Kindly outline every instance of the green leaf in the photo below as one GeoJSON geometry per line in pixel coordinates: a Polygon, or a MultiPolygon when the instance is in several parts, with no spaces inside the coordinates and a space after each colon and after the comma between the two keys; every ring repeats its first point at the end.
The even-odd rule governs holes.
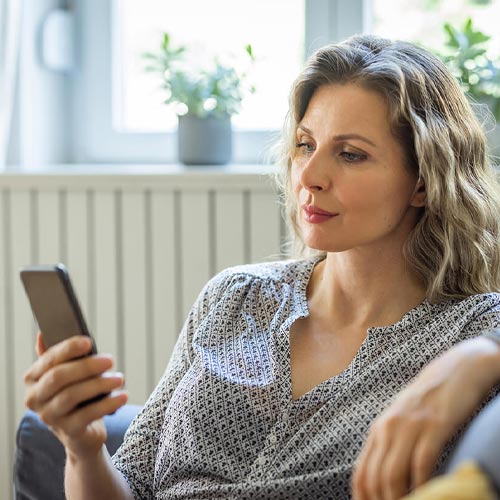
{"type": "Polygon", "coordinates": [[[454,27],[450,24],[449,23],[445,23],[443,27],[448,36],[448,41],[447,39],[446,45],[453,48],[459,48],[460,46],[457,36],[457,32],[454,27]]]}
{"type": "Polygon", "coordinates": [[[170,35],[166,32],[164,33],[163,34],[163,41],[161,46],[163,50],[166,50],[168,48],[170,40],[170,35]]]}
{"type": "Polygon", "coordinates": [[[474,29],[473,26],[472,19],[468,18],[465,23],[463,28],[463,32],[464,36],[468,39],[469,45],[481,44],[489,40],[490,36],[486,35],[480,31],[474,29]]]}
{"type": "Polygon", "coordinates": [[[470,45],[482,44],[490,40],[491,36],[486,35],[480,31],[476,31],[476,32],[471,33],[469,37],[470,45]]]}
{"type": "Polygon", "coordinates": [[[247,44],[245,47],[245,49],[248,55],[250,56],[251,60],[254,60],[255,58],[251,44],[247,44]]]}
{"type": "Polygon", "coordinates": [[[488,48],[487,43],[491,40],[490,36],[474,28],[472,19],[468,18],[461,28],[457,28],[448,23],[442,24],[446,35],[445,47],[449,50],[449,53],[436,53],[449,68],[459,81],[461,86],[468,96],[484,102],[488,102],[497,120],[500,120],[500,59],[493,60],[487,56],[488,48]]]}
{"type": "Polygon", "coordinates": [[[458,60],[464,61],[473,60],[480,56],[484,55],[486,53],[486,49],[484,48],[471,47],[466,49],[458,56],[458,60]]]}

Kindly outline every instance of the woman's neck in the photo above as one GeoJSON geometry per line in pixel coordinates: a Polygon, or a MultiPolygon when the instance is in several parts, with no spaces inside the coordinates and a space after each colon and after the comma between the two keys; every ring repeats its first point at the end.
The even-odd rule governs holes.
{"type": "Polygon", "coordinates": [[[311,314],[327,322],[334,327],[357,326],[363,328],[388,325],[397,322],[404,314],[423,301],[425,297],[425,288],[410,270],[402,255],[398,256],[382,254],[378,258],[372,255],[366,259],[357,249],[347,252],[329,253],[325,259],[316,265],[308,286],[308,303],[311,314]]]}

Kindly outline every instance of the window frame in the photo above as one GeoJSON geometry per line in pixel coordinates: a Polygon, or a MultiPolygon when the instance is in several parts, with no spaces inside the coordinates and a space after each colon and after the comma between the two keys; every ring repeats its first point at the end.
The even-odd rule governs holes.
{"type": "MultiPolygon", "coordinates": [[[[117,36],[112,22],[119,0],[25,0],[25,22],[12,134],[11,170],[42,171],[46,165],[61,164],[177,164],[177,132],[135,132],[114,130],[112,119],[112,101],[116,70],[113,66],[112,48],[117,36]],[[57,73],[44,67],[39,44],[39,30],[49,11],[60,8],[69,9],[74,15],[75,64],[73,70],[66,73],[57,73]]],[[[367,19],[371,0],[306,0],[305,57],[322,45],[343,39],[354,33],[365,32],[368,27],[367,19]]],[[[266,162],[266,152],[280,130],[234,130],[232,164],[260,164],[266,162]]]]}
{"type": "MultiPolygon", "coordinates": [[[[119,163],[175,163],[177,159],[177,132],[140,132],[118,131],[113,128],[112,117],[112,89],[116,87],[117,68],[113,66],[112,52],[114,44],[119,43],[113,20],[120,0],[79,0],[75,4],[79,32],[80,48],[79,73],[73,84],[73,148],[74,160],[79,163],[94,162],[119,163]]],[[[367,0],[306,0],[306,25],[305,30],[306,56],[325,43],[341,39],[366,28],[366,16],[367,0]]],[[[264,153],[278,130],[235,130],[233,136],[233,163],[264,163],[264,153]]]]}

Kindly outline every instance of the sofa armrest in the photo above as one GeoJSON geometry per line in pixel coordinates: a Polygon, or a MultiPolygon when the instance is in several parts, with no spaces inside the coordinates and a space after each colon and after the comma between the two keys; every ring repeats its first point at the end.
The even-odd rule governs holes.
{"type": "Polygon", "coordinates": [[[470,460],[474,461],[490,478],[497,494],[500,494],[500,395],[497,395],[474,419],[464,433],[456,445],[444,468],[445,473],[454,471],[463,463],[470,460]]]}
{"type": "MultiPolygon", "coordinates": [[[[14,467],[14,488],[16,500],[64,500],[64,476],[65,454],[63,446],[47,427],[39,418],[37,414],[28,410],[23,417],[18,429],[16,441],[16,451],[14,467]]],[[[126,430],[141,407],[134,405],[125,405],[112,415],[104,417],[106,427],[108,435],[106,445],[110,454],[114,453],[121,443],[126,430]]]]}

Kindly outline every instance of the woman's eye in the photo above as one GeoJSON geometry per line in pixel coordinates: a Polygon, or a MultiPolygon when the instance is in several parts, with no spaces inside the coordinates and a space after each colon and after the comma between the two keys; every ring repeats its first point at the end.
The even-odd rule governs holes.
{"type": "Polygon", "coordinates": [[[297,143],[296,144],[296,149],[300,151],[301,153],[310,154],[313,152],[314,152],[314,148],[311,144],[303,142],[299,142],[297,143]]]}
{"type": "Polygon", "coordinates": [[[342,156],[346,162],[351,163],[359,162],[364,160],[368,157],[367,156],[366,154],[350,152],[348,151],[345,151],[341,152],[340,156],[342,156]]]}

